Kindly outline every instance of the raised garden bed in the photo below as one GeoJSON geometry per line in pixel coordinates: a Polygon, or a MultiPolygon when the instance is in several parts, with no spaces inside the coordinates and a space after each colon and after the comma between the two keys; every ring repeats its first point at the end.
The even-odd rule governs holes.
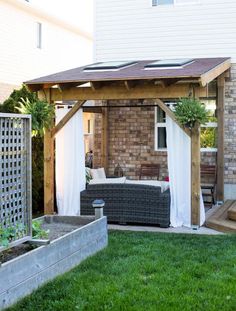
{"type": "MultiPolygon", "coordinates": [[[[28,245],[19,246],[15,249],[6,252],[10,257],[19,256],[12,259],[1,264],[0,269],[0,309],[6,308],[33,291],[46,282],[78,265],[81,261],[94,254],[98,251],[107,246],[107,221],[105,216],[97,220],[92,216],[45,216],[40,218],[43,222],[43,228],[50,230],[49,238],[50,244],[37,247],[32,250],[28,245]]],[[[6,259],[6,254],[0,255],[6,259]]]]}

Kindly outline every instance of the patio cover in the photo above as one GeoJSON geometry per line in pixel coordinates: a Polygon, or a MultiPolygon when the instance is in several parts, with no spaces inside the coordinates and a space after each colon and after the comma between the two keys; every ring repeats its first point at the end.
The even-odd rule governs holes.
{"type": "MultiPolygon", "coordinates": [[[[87,66],[77,68],[61,72],[25,82],[32,91],[39,91],[40,96],[47,99],[51,103],[58,101],[65,101],[69,100],[78,101],[67,115],[51,130],[46,133],[45,140],[45,213],[53,213],[54,183],[54,157],[50,156],[54,153],[54,140],[55,136],[76,113],[83,105],[86,100],[135,99],[154,99],[157,104],[163,109],[170,118],[176,122],[174,114],[160,99],[167,98],[177,98],[189,96],[193,84],[194,94],[197,97],[208,97],[208,84],[217,78],[217,84],[218,90],[217,94],[218,110],[218,153],[217,157],[219,182],[217,186],[217,192],[220,199],[223,200],[223,190],[224,182],[223,178],[224,156],[224,80],[231,65],[230,58],[197,58],[183,66],[176,68],[157,68],[149,70],[145,68],[146,65],[157,60],[150,60],[134,61],[134,64],[117,70],[98,70],[90,71],[84,70],[87,66]]],[[[183,129],[191,138],[191,169],[192,173],[191,184],[192,225],[200,225],[200,129],[197,127],[192,130],[183,129]]],[[[102,108],[103,127],[102,132],[103,139],[102,146],[102,158],[104,163],[107,163],[108,155],[107,111],[102,108]]]]}

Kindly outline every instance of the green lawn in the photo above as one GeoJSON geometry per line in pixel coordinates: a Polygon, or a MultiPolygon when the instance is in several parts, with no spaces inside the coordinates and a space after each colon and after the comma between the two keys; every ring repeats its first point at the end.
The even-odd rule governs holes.
{"type": "Polygon", "coordinates": [[[9,310],[40,311],[61,310],[66,311],[87,310],[91,311],[108,310],[156,310],[160,311],[177,310],[194,310],[214,310],[218,311],[227,310],[236,310],[236,236],[229,235],[221,236],[201,236],[197,235],[121,232],[109,232],[109,247],[86,261],[70,272],[49,283],[9,310]]]}

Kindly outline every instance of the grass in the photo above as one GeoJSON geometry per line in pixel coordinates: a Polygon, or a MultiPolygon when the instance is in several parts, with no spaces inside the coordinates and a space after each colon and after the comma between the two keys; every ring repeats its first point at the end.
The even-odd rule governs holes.
{"type": "Polygon", "coordinates": [[[66,311],[87,310],[91,311],[108,310],[145,310],[172,311],[176,310],[185,311],[189,310],[193,311],[198,310],[211,311],[236,310],[236,236],[231,235],[213,236],[202,236],[196,235],[123,232],[114,231],[109,233],[109,247],[88,259],[76,268],[44,286],[8,310],[15,311],[57,311],[61,310],[66,311]]]}

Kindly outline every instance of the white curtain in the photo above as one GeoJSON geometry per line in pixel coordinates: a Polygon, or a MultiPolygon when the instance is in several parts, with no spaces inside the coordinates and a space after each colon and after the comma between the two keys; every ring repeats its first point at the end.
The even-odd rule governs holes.
{"type": "MultiPolygon", "coordinates": [[[[168,116],[166,118],[167,140],[168,162],[168,166],[170,183],[171,203],[170,218],[171,226],[176,227],[184,226],[191,227],[191,140],[189,136],[168,116]]],[[[200,221],[201,226],[205,220],[205,214],[203,201],[201,196],[200,221]]]]}
{"type": "MultiPolygon", "coordinates": [[[[68,216],[80,215],[80,191],[85,190],[85,164],[84,147],[83,124],[83,113],[81,108],[56,135],[56,192],[58,211],[58,215],[70,215],[68,216]]],[[[56,124],[65,116],[69,110],[66,106],[65,108],[56,108],[56,124]]]]}

